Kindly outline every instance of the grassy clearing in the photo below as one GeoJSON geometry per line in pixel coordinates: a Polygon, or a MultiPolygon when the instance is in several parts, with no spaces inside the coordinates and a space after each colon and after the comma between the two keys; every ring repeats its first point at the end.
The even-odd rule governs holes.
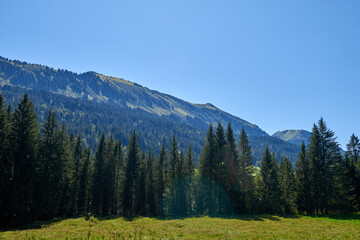
{"type": "Polygon", "coordinates": [[[162,220],[150,218],[136,218],[131,220],[122,218],[108,218],[102,219],[90,218],[88,221],[83,218],[69,219],[35,223],[18,229],[0,232],[0,239],[115,239],[360,239],[360,215],[347,216],[313,217],[281,216],[255,215],[249,215],[236,218],[218,218],[204,217],[169,220],[162,220]]]}

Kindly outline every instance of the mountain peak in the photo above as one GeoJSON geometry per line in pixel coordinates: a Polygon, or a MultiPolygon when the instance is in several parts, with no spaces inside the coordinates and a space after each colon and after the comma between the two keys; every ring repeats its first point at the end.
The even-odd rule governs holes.
{"type": "Polygon", "coordinates": [[[307,144],[309,139],[311,135],[311,133],[305,130],[301,130],[288,130],[278,131],[271,136],[276,137],[285,141],[291,143],[298,145],[301,145],[303,141],[307,144]]]}

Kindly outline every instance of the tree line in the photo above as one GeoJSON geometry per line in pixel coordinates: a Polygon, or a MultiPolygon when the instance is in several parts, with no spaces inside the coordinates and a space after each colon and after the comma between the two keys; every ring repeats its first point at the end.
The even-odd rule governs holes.
{"type": "Polygon", "coordinates": [[[322,118],[314,125],[308,147],[303,143],[294,167],[285,155],[278,163],[274,153],[265,148],[260,167],[255,167],[253,161],[253,152],[244,128],[236,142],[230,122],[225,129],[220,123],[214,128],[211,124],[206,135],[197,166],[191,144],[186,153],[181,151],[175,134],[172,139],[168,150],[163,143],[159,153],[156,157],[150,148],[145,152],[139,148],[138,138],[134,130],[129,138],[127,146],[123,146],[120,140],[115,139],[113,135],[102,134],[94,154],[79,135],[69,134],[65,124],[60,125],[56,120],[54,111],[50,111],[41,127],[36,118],[34,107],[26,93],[14,110],[4,104],[4,98],[0,96],[0,225],[7,226],[37,220],[42,220],[63,217],[86,216],[92,215],[147,216],[173,218],[200,215],[225,216],[252,213],[288,214],[297,213],[309,215],[356,211],[360,211],[360,165],[359,158],[360,144],[357,136],[351,136],[345,155],[341,155],[340,148],[333,133],[322,118]]]}

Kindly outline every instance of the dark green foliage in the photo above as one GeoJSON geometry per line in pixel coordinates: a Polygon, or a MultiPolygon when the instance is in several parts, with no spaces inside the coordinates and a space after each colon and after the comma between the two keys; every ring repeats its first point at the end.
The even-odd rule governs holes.
{"type": "Polygon", "coordinates": [[[57,213],[57,207],[59,203],[60,195],[59,197],[60,191],[62,168],[61,159],[58,154],[60,152],[59,147],[59,143],[57,127],[57,123],[55,117],[55,113],[52,111],[50,111],[42,130],[39,147],[38,156],[38,160],[39,162],[37,167],[38,175],[36,186],[40,186],[36,190],[36,204],[38,204],[38,209],[40,209],[39,216],[40,219],[47,219],[55,217],[57,213]]]}
{"type": "Polygon", "coordinates": [[[183,168],[184,179],[185,179],[184,183],[185,201],[185,215],[190,216],[194,214],[195,208],[192,204],[194,202],[195,196],[194,190],[195,184],[195,169],[194,154],[192,150],[191,144],[189,144],[189,145],[183,168]]]}
{"type": "Polygon", "coordinates": [[[6,220],[4,219],[9,219],[11,214],[10,209],[11,199],[10,197],[12,192],[11,183],[13,163],[13,159],[11,159],[10,152],[10,141],[11,113],[8,113],[6,104],[4,106],[4,100],[2,94],[0,94],[0,220],[0,225],[7,223],[2,221],[6,220]]]}
{"type": "Polygon", "coordinates": [[[282,207],[282,211],[287,214],[295,213],[296,207],[296,190],[295,177],[293,169],[291,164],[287,157],[286,156],[280,161],[279,176],[279,181],[281,193],[281,199],[280,197],[282,207]]]}
{"type": "Polygon", "coordinates": [[[357,156],[358,143],[355,136],[351,137],[348,151],[343,158],[335,140],[333,132],[326,127],[325,121],[321,119],[314,127],[308,148],[303,143],[296,164],[295,174],[289,159],[285,157],[281,160],[279,168],[274,154],[266,147],[260,169],[252,167],[253,156],[247,135],[243,129],[239,139],[238,150],[231,125],[229,123],[226,133],[219,122],[215,134],[212,125],[209,126],[200,158],[198,172],[195,168],[195,159],[192,147],[188,145],[186,158],[180,149],[177,139],[173,135],[168,154],[164,143],[156,160],[151,148],[147,154],[140,150],[136,133],[131,134],[126,148],[111,134],[108,138],[103,132],[93,157],[85,140],[68,133],[65,123],[59,128],[53,111],[49,112],[40,132],[32,104],[26,94],[12,114],[0,94],[0,138],[3,144],[0,145],[0,208],[1,226],[8,226],[28,221],[93,214],[98,215],[115,215],[130,216],[143,215],[165,217],[180,217],[196,215],[231,215],[235,211],[239,213],[293,213],[297,211],[309,213],[347,212],[359,210],[357,187],[360,172],[357,156]]]}
{"type": "Polygon", "coordinates": [[[253,197],[252,193],[253,189],[253,179],[254,171],[252,151],[246,132],[243,128],[239,138],[239,161],[238,165],[239,173],[239,180],[241,192],[241,198],[242,206],[241,211],[246,213],[251,212],[251,198],[253,197]]]}
{"type": "Polygon", "coordinates": [[[91,190],[90,185],[91,187],[91,151],[89,147],[87,147],[84,152],[83,157],[83,164],[81,167],[81,169],[79,183],[78,201],[77,203],[78,211],[79,215],[86,215],[89,210],[90,202],[91,190]]]}
{"type": "Polygon", "coordinates": [[[296,181],[297,199],[297,203],[299,211],[304,212],[308,215],[312,213],[311,187],[311,168],[309,158],[307,154],[305,143],[303,142],[301,146],[301,151],[299,154],[296,164],[296,181]]]}
{"type": "Polygon", "coordinates": [[[26,93],[23,99],[21,99],[13,115],[13,120],[11,132],[11,153],[13,166],[12,167],[13,174],[12,187],[12,193],[10,198],[12,203],[11,211],[11,215],[14,219],[14,221],[28,221],[34,214],[35,206],[34,197],[36,182],[36,169],[38,165],[37,155],[37,148],[39,133],[39,129],[33,105],[26,93]]]}
{"type": "Polygon", "coordinates": [[[267,147],[266,147],[261,164],[261,181],[262,179],[261,186],[261,203],[262,211],[269,213],[280,213],[280,200],[279,177],[279,172],[277,163],[273,153],[272,155],[267,147]]]}
{"type": "Polygon", "coordinates": [[[140,197],[142,193],[142,190],[140,185],[141,181],[140,176],[141,173],[140,168],[140,164],[141,158],[138,143],[137,137],[134,131],[130,137],[129,142],[126,153],[125,166],[125,175],[123,193],[123,212],[127,215],[136,215],[140,213],[141,209],[141,201],[140,197]]]}
{"type": "Polygon", "coordinates": [[[106,214],[105,209],[106,211],[106,207],[104,203],[104,196],[106,189],[105,181],[106,175],[105,177],[106,151],[106,142],[105,135],[104,132],[101,136],[100,140],[99,145],[95,154],[94,172],[92,182],[92,208],[94,213],[97,214],[106,214]]]}

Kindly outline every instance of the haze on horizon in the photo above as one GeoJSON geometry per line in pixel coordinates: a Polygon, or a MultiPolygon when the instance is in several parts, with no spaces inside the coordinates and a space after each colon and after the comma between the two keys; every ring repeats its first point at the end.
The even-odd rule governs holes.
{"type": "Polygon", "coordinates": [[[358,13],[360,2],[356,1],[260,1],[156,1],[48,1],[40,0],[35,2],[21,1],[0,1],[0,27],[2,34],[0,41],[0,56],[77,72],[94,71],[107,75],[124,78],[155,90],[195,103],[212,103],[217,107],[257,125],[270,134],[284,129],[304,129],[310,131],[313,124],[322,116],[337,136],[344,150],[351,134],[360,135],[358,120],[360,113],[356,110],[359,106],[360,72],[360,17],[358,13]]]}

